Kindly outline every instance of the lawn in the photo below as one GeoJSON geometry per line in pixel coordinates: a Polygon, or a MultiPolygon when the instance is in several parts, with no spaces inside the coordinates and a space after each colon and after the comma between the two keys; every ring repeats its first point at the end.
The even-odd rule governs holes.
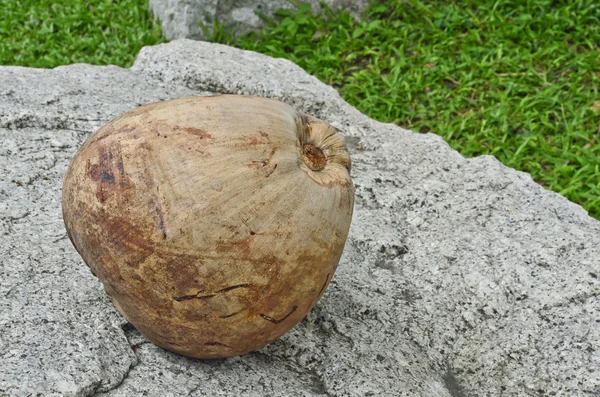
{"type": "Polygon", "coordinates": [[[49,68],[72,63],[111,64],[130,67],[142,46],[157,44],[164,41],[161,37],[160,26],[153,24],[152,18],[148,12],[147,0],[102,0],[84,1],[62,0],[0,0],[0,65],[14,65],[49,68]]]}
{"type": "MultiPolygon", "coordinates": [[[[347,101],[371,117],[424,133],[429,132],[440,135],[453,147],[468,157],[491,153],[508,166],[530,173],[536,181],[580,204],[600,220],[600,6],[593,0],[559,1],[397,1],[374,1],[359,24],[344,12],[326,11],[313,17],[304,6],[297,13],[283,12],[263,32],[231,41],[225,32],[216,29],[213,39],[271,55],[290,59],[323,81],[337,88],[347,101]]],[[[0,5],[0,63],[44,67],[76,62],[129,66],[141,46],[160,42],[159,30],[152,26],[144,0],[122,1],[117,5],[110,1],[88,1],[86,7],[67,1],[27,1],[5,0],[0,5]]]]}

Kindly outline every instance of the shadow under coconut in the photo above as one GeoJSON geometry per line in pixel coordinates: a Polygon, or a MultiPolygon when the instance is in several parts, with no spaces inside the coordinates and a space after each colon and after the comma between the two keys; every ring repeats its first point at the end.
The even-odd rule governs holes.
{"type": "MultiPolygon", "coordinates": [[[[116,388],[101,394],[106,396],[155,395],[157,382],[165,385],[165,390],[178,395],[186,395],[197,392],[201,395],[217,395],[225,392],[229,395],[265,394],[281,395],[281,393],[293,395],[326,395],[325,385],[317,373],[308,366],[301,364],[303,354],[314,349],[319,343],[314,342],[323,336],[314,335],[314,325],[320,321],[317,315],[312,313],[286,335],[261,349],[242,356],[220,359],[197,359],[183,356],[163,349],[146,340],[132,324],[127,322],[121,326],[137,358],[137,364],[132,367],[123,382],[116,388]],[[302,339],[309,343],[301,343],[302,339]]],[[[315,364],[320,364],[315,356],[311,361],[315,364]]]]}

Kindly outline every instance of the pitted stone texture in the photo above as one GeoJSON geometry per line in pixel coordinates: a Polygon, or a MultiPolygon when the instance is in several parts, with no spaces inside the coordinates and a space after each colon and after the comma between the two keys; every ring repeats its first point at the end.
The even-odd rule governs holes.
{"type": "Polygon", "coordinates": [[[371,120],[341,100],[335,91],[287,61],[214,44],[185,40],[143,49],[132,70],[76,65],[46,71],[10,67],[0,68],[0,134],[3,142],[0,160],[1,271],[0,298],[0,395],[82,395],[129,396],[229,395],[274,396],[531,396],[554,395],[584,396],[600,394],[600,222],[590,218],[582,208],[534,183],[528,175],[505,167],[489,156],[466,160],[435,135],[421,135],[371,120]],[[217,361],[192,360],[169,353],[148,343],[117,314],[66,238],[59,210],[61,178],[75,150],[97,126],[141,103],[208,92],[252,94],[279,98],[344,130],[351,151],[357,196],[353,224],[340,266],[323,298],[302,323],[270,346],[245,356],[217,361]]]}
{"type": "MultiPolygon", "coordinates": [[[[293,10],[297,8],[288,0],[251,0],[247,1],[235,0],[149,0],[149,6],[156,18],[160,20],[164,37],[170,40],[185,38],[203,40],[208,39],[201,27],[202,23],[211,33],[213,29],[215,20],[225,28],[236,36],[253,31],[259,30],[266,23],[259,17],[259,13],[273,19],[277,10],[293,10]]],[[[317,13],[321,11],[321,3],[324,3],[333,10],[344,9],[357,19],[366,8],[368,4],[368,0],[307,0],[300,3],[310,3],[312,12],[317,13]]]]}

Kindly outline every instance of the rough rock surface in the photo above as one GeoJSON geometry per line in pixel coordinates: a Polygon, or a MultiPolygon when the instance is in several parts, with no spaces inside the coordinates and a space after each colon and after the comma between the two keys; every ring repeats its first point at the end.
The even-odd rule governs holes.
{"type": "Polygon", "coordinates": [[[287,61],[209,43],[183,40],[143,49],[132,69],[78,65],[45,70],[1,66],[0,72],[0,395],[87,396],[174,396],[187,395],[356,396],[383,395],[467,397],[474,396],[588,396],[600,394],[600,222],[590,218],[582,208],[534,183],[528,175],[505,167],[491,156],[465,159],[434,135],[421,135],[369,119],[341,100],[335,91],[287,61]],[[353,175],[357,193],[354,222],[341,264],[324,297],[302,323],[276,342],[256,352],[227,360],[205,361],[184,358],[153,346],[119,316],[66,237],[60,213],[60,187],[69,160],[90,133],[118,114],[146,102],[207,93],[242,93],[279,98],[344,130],[353,158],[353,175]]]}
{"type": "MultiPolygon", "coordinates": [[[[198,39],[202,40],[206,38],[200,24],[204,24],[211,32],[215,19],[228,30],[232,31],[236,36],[258,30],[264,25],[264,21],[258,16],[257,12],[273,18],[277,10],[284,9],[293,9],[297,8],[288,0],[252,0],[248,1],[232,0],[149,0],[149,6],[157,19],[161,21],[163,35],[169,40],[184,38],[198,39]]],[[[301,3],[310,3],[312,12],[316,13],[320,11],[322,2],[326,3],[331,9],[345,9],[357,19],[368,5],[368,0],[305,0],[301,3]]]]}

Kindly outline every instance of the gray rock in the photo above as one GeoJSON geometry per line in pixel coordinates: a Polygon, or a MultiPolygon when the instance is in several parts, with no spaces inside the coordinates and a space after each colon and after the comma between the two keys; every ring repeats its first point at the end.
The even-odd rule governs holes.
{"type": "MultiPolygon", "coordinates": [[[[247,1],[231,0],[149,0],[149,6],[156,18],[160,20],[164,37],[170,40],[185,38],[201,40],[208,39],[201,28],[202,23],[212,32],[215,19],[228,30],[232,31],[235,36],[258,30],[266,23],[257,15],[257,12],[273,18],[277,10],[283,9],[292,10],[297,8],[288,0],[253,0],[247,1]]],[[[369,0],[306,0],[301,3],[310,3],[312,13],[320,13],[322,2],[334,10],[345,9],[357,19],[366,8],[369,0]]]]}
{"type": "Polygon", "coordinates": [[[492,157],[464,158],[433,134],[422,135],[371,120],[344,102],[336,92],[288,61],[209,43],[182,40],[142,50],[132,69],[76,65],[47,70],[0,67],[0,364],[0,395],[86,396],[91,395],[118,396],[242,395],[259,396],[531,396],[554,395],[584,396],[600,394],[600,224],[580,207],[534,183],[528,175],[505,167],[492,157]],[[211,93],[241,93],[280,98],[301,110],[326,120],[344,130],[352,155],[357,198],[352,229],[340,266],[323,298],[303,322],[279,340],[257,352],[227,360],[205,361],[180,357],[152,345],[119,316],[66,237],[60,213],[60,187],[69,160],[90,133],[115,116],[144,102],[211,93]]]}

